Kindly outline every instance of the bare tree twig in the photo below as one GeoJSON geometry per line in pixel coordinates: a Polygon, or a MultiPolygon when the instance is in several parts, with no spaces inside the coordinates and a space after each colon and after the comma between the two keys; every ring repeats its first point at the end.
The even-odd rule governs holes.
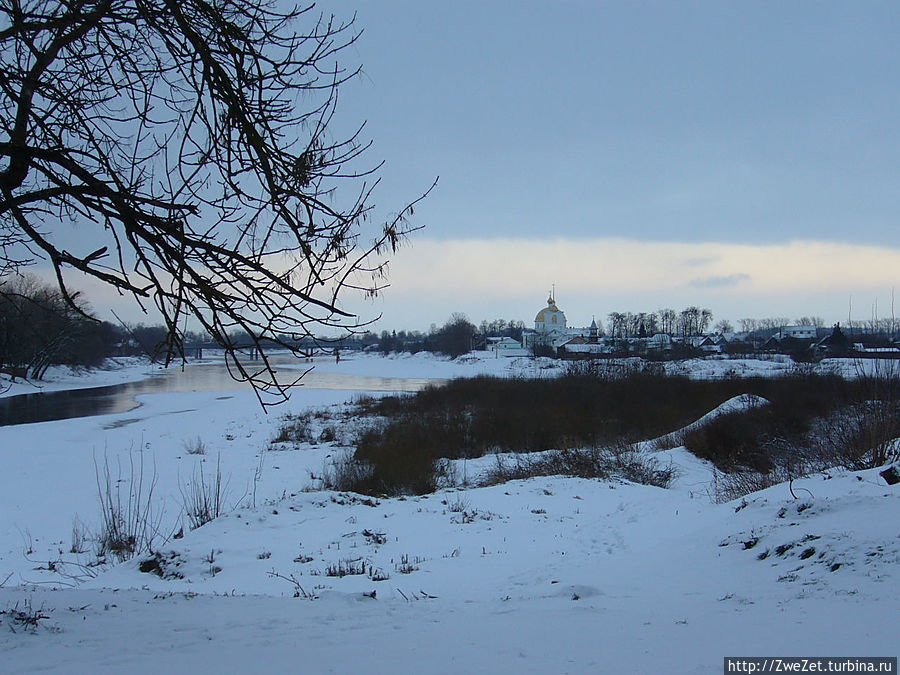
{"type": "Polygon", "coordinates": [[[64,299],[76,306],[68,281],[73,269],[129,295],[147,312],[152,302],[168,330],[166,361],[184,357],[183,342],[187,320],[200,327],[225,349],[233,375],[282,401],[291,383],[279,384],[267,357],[260,368],[250,368],[239,349],[248,345],[261,353],[275,345],[301,353],[298,343],[324,329],[351,331],[367,324],[341,306],[346,291],[374,295],[384,290],[387,258],[415,227],[408,223],[417,199],[384,223],[373,222],[371,201],[379,167],[359,163],[370,143],[363,138],[364,123],[342,138],[333,137],[333,122],[340,88],[360,72],[359,67],[343,67],[338,60],[361,34],[353,22],[315,13],[314,5],[282,10],[276,2],[257,0],[0,0],[0,273],[7,274],[37,260],[49,261],[64,299]],[[75,226],[86,232],[76,246],[65,233],[75,226]]]}

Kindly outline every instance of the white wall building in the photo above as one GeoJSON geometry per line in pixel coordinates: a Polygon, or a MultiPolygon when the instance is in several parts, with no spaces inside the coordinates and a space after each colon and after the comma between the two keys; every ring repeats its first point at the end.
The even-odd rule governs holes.
{"type": "Polygon", "coordinates": [[[573,330],[568,328],[566,317],[563,311],[559,309],[552,294],[547,301],[547,305],[536,314],[533,331],[526,331],[523,335],[523,341],[525,349],[532,349],[537,345],[544,345],[556,348],[567,342],[575,335],[582,334],[583,330],[573,330]]]}
{"type": "Polygon", "coordinates": [[[816,326],[802,325],[783,326],[780,331],[780,338],[790,337],[800,339],[817,339],[817,330],[816,326]]]}
{"type": "Polygon", "coordinates": [[[498,355],[516,356],[525,354],[521,343],[510,337],[488,337],[486,341],[486,349],[498,355]]]}

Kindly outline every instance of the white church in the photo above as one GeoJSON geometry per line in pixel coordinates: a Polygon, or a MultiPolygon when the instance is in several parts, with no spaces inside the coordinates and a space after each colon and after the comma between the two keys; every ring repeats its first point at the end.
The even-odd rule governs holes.
{"type": "Polygon", "coordinates": [[[526,330],[523,335],[523,348],[532,349],[536,346],[546,346],[556,349],[576,337],[587,337],[592,330],[596,336],[597,326],[593,321],[591,328],[586,330],[581,328],[568,328],[565,314],[557,305],[552,291],[547,301],[547,305],[535,315],[534,330],[526,330]]]}

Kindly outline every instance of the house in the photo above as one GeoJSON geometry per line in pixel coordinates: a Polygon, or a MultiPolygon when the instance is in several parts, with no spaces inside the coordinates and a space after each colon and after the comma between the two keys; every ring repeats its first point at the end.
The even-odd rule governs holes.
{"type": "Polygon", "coordinates": [[[684,345],[708,353],[720,353],[722,349],[718,342],[708,335],[697,335],[684,338],[684,345]]]}
{"type": "Polygon", "coordinates": [[[671,351],[673,347],[672,337],[668,334],[664,333],[658,333],[647,339],[647,347],[648,351],[664,352],[671,351]]]}
{"type": "Polygon", "coordinates": [[[576,357],[583,357],[594,356],[612,352],[611,348],[596,339],[586,338],[582,336],[575,336],[567,342],[560,346],[559,350],[568,355],[576,357]]]}
{"type": "Polygon", "coordinates": [[[523,348],[521,343],[510,337],[488,337],[485,346],[486,350],[492,352],[497,355],[517,356],[523,353],[523,348]]]}
{"type": "Polygon", "coordinates": [[[762,351],[773,353],[788,354],[795,358],[799,358],[804,359],[813,356],[816,349],[816,340],[808,337],[804,338],[776,333],[763,343],[761,347],[762,351]]]}
{"type": "Polygon", "coordinates": [[[803,340],[813,340],[818,338],[818,330],[815,326],[807,325],[793,325],[791,326],[784,326],[780,328],[779,333],[781,338],[786,338],[788,337],[803,340]]]}
{"type": "Polygon", "coordinates": [[[850,351],[851,346],[849,338],[841,331],[840,324],[836,324],[833,329],[830,335],[820,340],[815,346],[816,351],[821,355],[832,356],[846,356],[850,351]]]}

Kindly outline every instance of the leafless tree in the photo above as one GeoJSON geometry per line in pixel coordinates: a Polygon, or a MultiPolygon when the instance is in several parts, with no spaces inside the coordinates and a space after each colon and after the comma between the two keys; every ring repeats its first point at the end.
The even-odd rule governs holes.
{"type": "Polygon", "coordinates": [[[754,318],[743,318],[738,320],[741,327],[741,332],[751,332],[756,330],[758,326],[758,321],[754,318]]]}
{"type": "Polygon", "coordinates": [[[88,308],[75,293],[71,299],[75,306],[67,302],[56,287],[42,282],[35,277],[26,274],[8,278],[0,278],[0,370],[37,380],[41,379],[51,365],[95,365],[104,358],[104,325],[85,318],[88,308]]]}
{"type": "Polygon", "coordinates": [[[734,332],[734,327],[732,323],[726,319],[722,319],[717,322],[714,328],[715,331],[721,334],[734,332]]]}
{"type": "Polygon", "coordinates": [[[822,328],[825,324],[823,318],[818,316],[802,316],[794,320],[796,325],[805,326],[813,326],[817,328],[822,328]]]}
{"type": "Polygon", "coordinates": [[[657,314],[659,319],[660,332],[672,335],[676,330],[677,313],[674,309],[668,308],[665,308],[658,310],[657,314]]]}
{"type": "Polygon", "coordinates": [[[622,338],[626,336],[627,322],[626,314],[619,312],[612,312],[608,314],[608,323],[610,336],[614,338],[622,338]]]}
{"type": "Polygon", "coordinates": [[[757,325],[758,328],[764,330],[769,330],[780,329],[791,324],[790,319],[786,317],[768,317],[758,320],[757,325]]]}
{"type": "Polygon", "coordinates": [[[473,338],[477,331],[476,327],[471,323],[466,315],[455,311],[443,326],[428,337],[426,348],[443,353],[455,358],[472,350],[473,338]]]}
{"type": "Polygon", "coordinates": [[[679,331],[683,337],[696,336],[705,333],[713,317],[712,311],[706,308],[700,308],[696,306],[689,306],[680,312],[677,319],[679,327],[679,331]]]}
{"type": "Polygon", "coordinates": [[[7,275],[41,259],[52,266],[63,296],[74,306],[69,284],[73,270],[132,296],[146,310],[155,304],[168,330],[168,358],[178,357],[189,318],[224,346],[233,374],[264,390],[273,373],[268,360],[253,368],[238,358],[235,329],[258,349],[273,344],[291,345],[325,327],[357,328],[364,323],[343,309],[339,300],[349,288],[374,295],[385,286],[385,260],[410,230],[411,203],[385,222],[372,222],[371,197],[378,165],[360,165],[360,156],[369,146],[359,128],[335,139],[333,122],[340,88],[359,73],[338,63],[360,34],[352,22],[318,14],[313,5],[286,9],[276,0],[0,0],[0,274],[7,275]],[[69,233],[80,226],[78,240],[69,233]]]}
{"type": "Polygon", "coordinates": [[[678,316],[678,320],[679,332],[683,338],[698,335],[698,331],[700,312],[699,308],[695,306],[690,306],[681,311],[678,316]]]}

